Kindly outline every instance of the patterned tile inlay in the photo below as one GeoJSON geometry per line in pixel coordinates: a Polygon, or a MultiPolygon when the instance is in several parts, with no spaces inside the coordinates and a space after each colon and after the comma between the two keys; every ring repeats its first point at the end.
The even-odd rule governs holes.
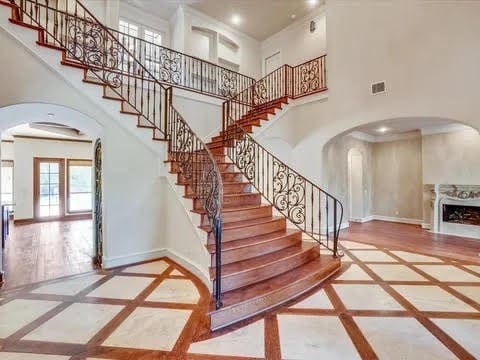
{"type": "Polygon", "coordinates": [[[361,359],[346,331],[338,317],[332,316],[305,316],[279,315],[278,318],[281,350],[282,354],[285,359],[311,360],[324,359],[361,359]]]}
{"type": "Polygon", "coordinates": [[[208,289],[190,273],[167,259],[28,286],[15,292],[0,292],[0,360],[49,360],[78,359],[74,354],[82,353],[81,359],[100,359],[113,360],[162,358],[181,359],[191,356],[192,360],[204,358],[226,360],[230,358],[243,359],[352,359],[367,358],[416,360],[429,358],[448,359],[480,356],[478,336],[480,328],[480,266],[396,249],[386,249],[351,241],[343,243],[345,256],[340,274],[327,280],[324,285],[307,293],[299,300],[277,310],[266,319],[260,318],[210,334],[206,317],[210,300],[208,289]],[[430,321],[419,323],[418,315],[430,321]]]}
{"type": "Polygon", "coordinates": [[[179,303],[196,304],[200,297],[199,293],[195,286],[190,280],[186,279],[166,279],[147,297],[146,301],[161,302],[168,302],[179,303]]]}
{"type": "Polygon", "coordinates": [[[191,310],[166,309],[139,307],[121,324],[103,344],[106,346],[156,350],[163,350],[170,351],[175,344],[191,314],[191,310]]]}
{"type": "Polygon", "coordinates": [[[405,359],[456,359],[455,355],[451,352],[434,336],[415,319],[411,318],[377,317],[355,317],[355,321],[366,338],[371,344],[376,353],[380,359],[400,360],[405,359]]]}
{"type": "Polygon", "coordinates": [[[51,342],[72,343],[85,344],[116,315],[122,310],[123,306],[102,304],[85,304],[75,303],[70,306],[48,321],[24,337],[25,340],[46,341],[51,342]]]}
{"type": "Polygon", "coordinates": [[[225,335],[207,340],[194,343],[189,347],[189,353],[196,354],[224,355],[231,356],[239,356],[260,358],[264,358],[265,354],[264,343],[264,327],[263,320],[254,323],[233,331],[225,335]]]}

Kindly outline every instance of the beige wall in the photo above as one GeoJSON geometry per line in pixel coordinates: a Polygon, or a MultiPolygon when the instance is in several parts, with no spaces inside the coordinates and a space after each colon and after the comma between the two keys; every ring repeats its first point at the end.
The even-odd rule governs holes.
{"type": "Polygon", "coordinates": [[[470,129],[462,131],[440,134],[436,134],[424,136],[422,149],[423,157],[423,184],[453,184],[476,185],[480,184],[480,136],[477,131],[470,129]]]}
{"type": "Polygon", "coordinates": [[[422,140],[419,133],[417,138],[387,142],[377,143],[373,143],[373,157],[374,161],[373,170],[373,215],[399,218],[420,220],[423,216],[423,209],[422,162],[422,140]]]}
{"type": "Polygon", "coordinates": [[[324,162],[326,170],[324,173],[325,178],[322,182],[324,188],[339,199],[344,204],[345,210],[345,218],[347,222],[350,217],[348,183],[348,153],[350,149],[356,149],[362,154],[363,166],[363,217],[367,217],[371,215],[372,201],[372,193],[373,179],[372,175],[373,159],[373,148],[372,144],[355,138],[350,136],[346,136],[335,139],[326,146],[323,155],[324,162]]]}

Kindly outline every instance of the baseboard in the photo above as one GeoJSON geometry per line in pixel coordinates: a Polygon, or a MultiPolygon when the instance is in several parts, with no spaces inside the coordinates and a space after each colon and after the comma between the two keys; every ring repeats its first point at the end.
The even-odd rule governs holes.
{"type": "Polygon", "coordinates": [[[420,225],[424,228],[429,229],[431,224],[427,224],[422,221],[424,220],[405,218],[391,217],[387,216],[377,215],[372,215],[362,218],[351,218],[349,222],[364,223],[375,220],[381,221],[392,222],[410,224],[420,225]]]}
{"type": "Polygon", "coordinates": [[[423,221],[421,225],[423,229],[431,230],[431,224],[429,223],[423,223],[423,221]]]}
{"type": "Polygon", "coordinates": [[[18,219],[14,219],[13,222],[16,225],[25,225],[30,224],[47,222],[62,221],[88,220],[91,220],[93,217],[92,213],[78,213],[80,214],[76,214],[66,215],[62,217],[56,218],[38,218],[40,219],[32,218],[18,219]]]}
{"type": "Polygon", "coordinates": [[[166,256],[188,270],[198,278],[212,291],[212,282],[209,274],[204,272],[198,264],[191,262],[181,255],[170,249],[165,249],[166,253],[165,257],[166,256]]]}
{"type": "Polygon", "coordinates": [[[109,269],[121,266],[124,266],[141,262],[158,259],[163,257],[167,257],[174,261],[189,271],[202,281],[211,291],[212,287],[212,283],[208,274],[201,270],[201,268],[196,264],[191,262],[181,255],[169,249],[163,248],[161,249],[156,249],[151,251],[110,258],[103,257],[102,261],[103,261],[102,267],[105,269],[109,269]]]}
{"type": "Polygon", "coordinates": [[[361,218],[350,218],[350,222],[364,223],[367,222],[374,220],[375,220],[375,218],[372,214],[371,216],[369,216],[361,218]]]}
{"type": "Polygon", "coordinates": [[[390,222],[403,223],[407,224],[422,225],[423,221],[424,220],[417,219],[405,218],[393,217],[378,215],[372,215],[373,219],[371,220],[376,220],[390,222]]]}
{"type": "Polygon", "coordinates": [[[107,258],[109,257],[102,256],[102,264],[103,268],[108,269],[140,262],[145,261],[157,259],[168,255],[167,249],[163,248],[161,249],[155,249],[150,251],[130,254],[128,255],[107,258]]]}

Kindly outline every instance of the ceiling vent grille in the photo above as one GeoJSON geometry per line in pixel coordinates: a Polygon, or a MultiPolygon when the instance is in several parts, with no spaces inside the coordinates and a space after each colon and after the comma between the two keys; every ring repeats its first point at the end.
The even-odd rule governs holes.
{"type": "Polygon", "coordinates": [[[373,95],[374,95],[386,92],[385,81],[381,81],[383,82],[379,82],[372,84],[371,89],[373,95]]]}

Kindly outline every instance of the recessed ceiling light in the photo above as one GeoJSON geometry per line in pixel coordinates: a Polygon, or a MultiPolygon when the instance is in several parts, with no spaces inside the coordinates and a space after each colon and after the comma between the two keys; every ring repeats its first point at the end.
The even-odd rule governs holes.
{"type": "Polygon", "coordinates": [[[239,15],[235,14],[231,17],[231,22],[235,25],[239,25],[242,21],[242,19],[239,15]]]}
{"type": "Polygon", "coordinates": [[[378,132],[384,133],[388,131],[389,129],[386,127],[381,127],[376,130],[378,132]]]}
{"type": "Polygon", "coordinates": [[[316,6],[318,4],[318,0],[307,0],[308,5],[312,7],[316,6]]]}

